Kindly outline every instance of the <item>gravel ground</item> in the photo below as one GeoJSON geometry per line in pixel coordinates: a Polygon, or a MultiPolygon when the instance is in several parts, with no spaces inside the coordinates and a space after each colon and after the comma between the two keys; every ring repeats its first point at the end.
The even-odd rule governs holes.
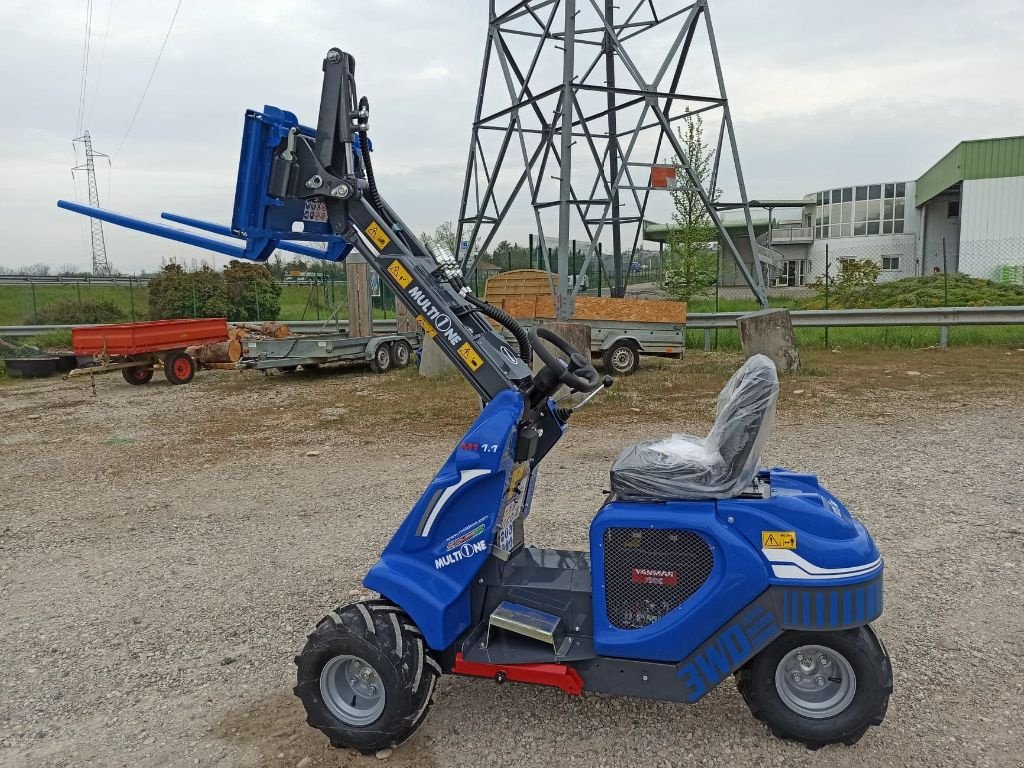
{"type": "MultiPolygon", "coordinates": [[[[99,381],[95,397],[82,382],[17,383],[0,386],[0,464],[3,478],[0,553],[0,766],[369,766],[378,760],[328,748],[324,737],[308,727],[294,695],[292,655],[320,613],[359,595],[362,576],[454,442],[453,430],[354,435],[331,424],[351,406],[351,396],[383,386],[382,380],[351,372],[309,383],[280,377],[256,391],[227,374],[204,374],[191,386],[129,387],[111,376],[99,381]]],[[[872,393],[869,408],[855,398],[830,403],[824,417],[784,408],[765,460],[815,472],[867,522],[887,559],[886,612],[876,625],[894,661],[896,687],[886,722],[853,747],[832,747],[816,752],[774,739],[749,714],[730,681],[692,707],[594,695],[570,698],[554,690],[457,678],[441,679],[431,715],[414,739],[386,759],[395,766],[503,765],[530,766],[1024,766],[1024,519],[1020,488],[1024,438],[1024,406],[1018,385],[972,397],[926,398],[872,393]]],[[[584,547],[588,521],[603,498],[609,464],[624,443],[654,434],[706,428],[706,423],[583,423],[545,463],[527,538],[551,546],[584,547]]]]}

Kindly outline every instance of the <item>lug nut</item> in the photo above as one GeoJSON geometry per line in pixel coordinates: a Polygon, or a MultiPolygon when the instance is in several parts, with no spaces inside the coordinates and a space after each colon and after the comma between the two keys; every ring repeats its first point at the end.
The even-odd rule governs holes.
{"type": "Polygon", "coordinates": [[[799,673],[793,673],[792,678],[794,682],[799,683],[803,680],[802,679],[799,673]]]}
{"type": "Polygon", "coordinates": [[[819,688],[824,687],[825,683],[825,679],[821,676],[819,675],[815,677],[815,681],[819,688]]]}
{"type": "Polygon", "coordinates": [[[829,658],[823,654],[818,656],[818,663],[823,666],[829,666],[830,662],[829,658]]]}

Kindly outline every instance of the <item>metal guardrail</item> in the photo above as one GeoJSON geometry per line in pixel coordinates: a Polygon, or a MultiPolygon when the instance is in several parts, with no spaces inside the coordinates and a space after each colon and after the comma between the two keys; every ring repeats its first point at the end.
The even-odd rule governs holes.
{"type": "MultiPolygon", "coordinates": [[[[820,327],[952,326],[975,325],[1024,325],[1024,306],[982,307],[794,310],[790,312],[794,327],[820,327]]],[[[688,330],[734,329],[736,320],[750,312],[723,312],[719,313],[690,313],[685,324],[688,330]]],[[[283,321],[292,330],[301,334],[347,330],[348,321],[283,321]]],[[[53,331],[68,331],[72,325],[23,325],[19,326],[0,326],[0,336],[12,337],[41,335],[53,331]]],[[[377,319],[373,324],[376,332],[392,332],[396,331],[396,321],[392,319],[377,319]]]]}
{"type": "MultiPolygon", "coordinates": [[[[80,276],[32,276],[0,274],[0,285],[29,285],[100,286],[143,286],[148,285],[149,281],[158,275],[84,277],[80,276]]],[[[292,278],[274,279],[275,283],[282,286],[295,285],[325,285],[325,280],[321,278],[292,278]]],[[[337,284],[342,284],[346,282],[343,276],[339,276],[332,281],[337,284]]]]}

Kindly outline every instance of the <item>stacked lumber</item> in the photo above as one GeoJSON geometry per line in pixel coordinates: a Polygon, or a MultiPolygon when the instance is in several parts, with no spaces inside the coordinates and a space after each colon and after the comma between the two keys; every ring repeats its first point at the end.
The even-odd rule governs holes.
{"type": "Polygon", "coordinates": [[[278,322],[265,322],[252,324],[235,324],[228,327],[228,341],[188,347],[186,350],[202,367],[231,369],[242,358],[242,342],[244,338],[261,339],[286,338],[290,333],[288,325],[278,322]]]}
{"type": "MultiPolygon", "coordinates": [[[[487,281],[485,292],[485,300],[509,313],[516,318],[546,320],[555,318],[554,302],[551,296],[547,273],[541,270],[513,270],[494,277],[487,281]]],[[[662,300],[650,300],[577,296],[572,320],[589,321],[650,322],[684,324],[686,320],[686,304],[682,302],[662,300]]],[[[552,280],[557,288],[557,275],[551,275],[552,280]]]]}

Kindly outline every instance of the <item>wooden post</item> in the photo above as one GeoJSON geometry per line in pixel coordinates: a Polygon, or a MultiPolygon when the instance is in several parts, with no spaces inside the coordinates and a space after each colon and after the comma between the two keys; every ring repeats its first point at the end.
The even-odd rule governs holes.
{"type": "Polygon", "coordinates": [[[396,312],[396,329],[398,333],[414,332],[419,327],[414,316],[409,310],[401,299],[397,297],[395,298],[396,312]]]}
{"type": "Polygon", "coordinates": [[[362,256],[352,253],[345,261],[347,288],[348,320],[349,324],[348,331],[349,338],[368,337],[373,335],[371,315],[371,306],[369,290],[369,277],[368,266],[362,256]]]}

